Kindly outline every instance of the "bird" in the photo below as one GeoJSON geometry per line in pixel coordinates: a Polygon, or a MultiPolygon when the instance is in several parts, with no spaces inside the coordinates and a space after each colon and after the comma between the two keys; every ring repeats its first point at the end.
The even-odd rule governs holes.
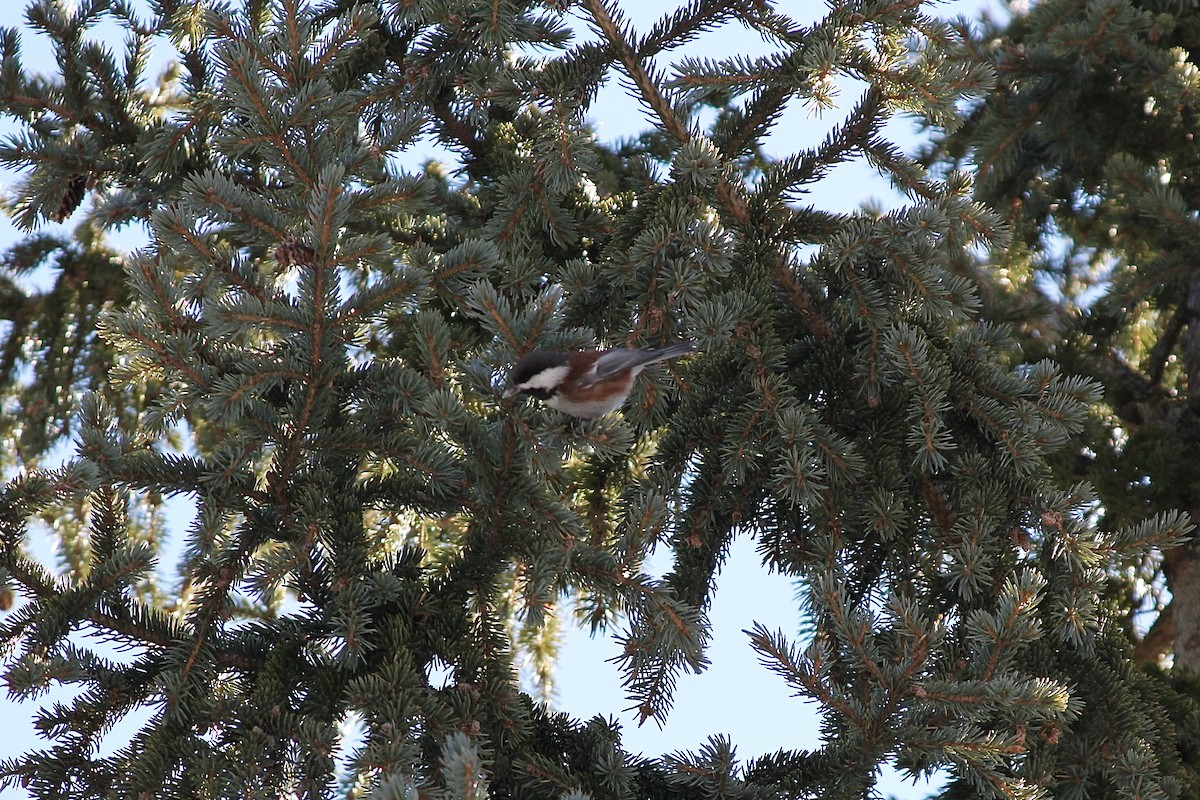
{"type": "Polygon", "coordinates": [[[695,349],[695,342],[686,340],[662,347],[651,349],[624,349],[577,351],[569,353],[534,350],[520,358],[511,370],[508,389],[504,395],[505,399],[522,394],[527,394],[570,416],[586,419],[602,416],[620,407],[631,392],[635,379],[645,366],[685,354],[695,349]]]}

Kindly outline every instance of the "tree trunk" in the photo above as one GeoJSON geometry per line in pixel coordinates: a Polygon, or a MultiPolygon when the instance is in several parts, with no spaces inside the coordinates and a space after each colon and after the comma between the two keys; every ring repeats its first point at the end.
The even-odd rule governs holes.
{"type": "MultiPolygon", "coordinates": [[[[1174,666],[1200,674],[1200,544],[1194,539],[1164,554],[1164,570],[1172,596],[1171,603],[1176,632],[1174,666]]],[[[1179,426],[1180,446],[1191,452],[1194,457],[1200,457],[1200,379],[1200,272],[1191,281],[1187,300],[1189,319],[1185,345],[1185,354],[1188,377],[1188,407],[1181,416],[1179,426]]],[[[1200,519],[1200,500],[1191,491],[1184,489],[1180,495],[1190,497],[1188,510],[1194,520],[1200,519]]]]}

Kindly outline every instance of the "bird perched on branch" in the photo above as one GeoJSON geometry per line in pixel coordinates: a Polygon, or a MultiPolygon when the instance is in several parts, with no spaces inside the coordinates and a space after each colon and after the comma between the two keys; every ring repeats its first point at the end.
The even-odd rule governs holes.
{"type": "Polygon", "coordinates": [[[528,394],[569,415],[581,418],[594,418],[610,412],[622,405],[631,391],[635,379],[645,366],[685,354],[695,349],[695,342],[683,341],[668,346],[652,349],[620,349],[597,351],[576,351],[571,353],[532,351],[521,358],[510,372],[510,387],[504,394],[505,399],[520,394],[528,394]]]}

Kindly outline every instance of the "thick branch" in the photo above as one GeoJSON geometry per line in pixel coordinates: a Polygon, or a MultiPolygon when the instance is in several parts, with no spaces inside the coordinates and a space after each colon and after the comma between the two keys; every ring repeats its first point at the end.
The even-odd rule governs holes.
{"type": "Polygon", "coordinates": [[[1134,661],[1139,664],[1146,665],[1157,664],[1173,649],[1177,631],[1174,616],[1173,604],[1168,604],[1161,612],[1141,641],[1136,644],[1134,651],[1134,661]]]}

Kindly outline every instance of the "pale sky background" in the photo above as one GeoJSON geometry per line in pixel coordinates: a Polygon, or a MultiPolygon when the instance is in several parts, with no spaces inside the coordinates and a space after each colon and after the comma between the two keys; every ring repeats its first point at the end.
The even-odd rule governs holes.
{"type": "MultiPolygon", "coordinates": [[[[782,679],[760,665],[744,631],[759,623],[797,639],[800,625],[795,586],[788,578],[763,569],[752,538],[743,535],[734,542],[718,583],[710,616],[713,638],[708,655],[713,665],[702,675],[683,674],[678,681],[673,709],[661,729],[652,722],[639,728],[621,686],[618,666],[609,661],[620,652],[610,635],[591,638],[584,629],[572,629],[565,635],[556,676],[555,707],[582,720],[598,714],[621,721],[625,750],[650,756],[699,748],[712,736],[725,733],[735,745],[741,762],[781,749],[812,749],[820,746],[816,704],[794,697],[782,679]]],[[[850,212],[868,201],[885,209],[903,204],[901,199],[880,176],[860,160],[837,168],[808,198],[820,208],[850,212]]],[[[791,109],[777,127],[767,148],[783,154],[819,142],[858,100],[860,88],[845,82],[837,109],[814,118],[804,109],[791,109]]],[[[601,140],[610,141],[633,136],[654,124],[613,77],[589,112],[601,140]]],[[[0,759],[47,746],[32,728],[33,704],[17,705],[5,695],[0,695],[0,759]]],[[[702,36],[690,46],[669,54],[670,61],[688,55],[717,57],[764,52],[761,39],[736,24],[702,36]]],[[[646,31],[658,16],[676,7],[674,2],[622,3],[636,31],[646,31]]],[[[884,772],[877,791],[905,800],[927,797],[932,787],[903,781],[895,772],[884,772]]],[[[974,16],[984,7],[1000,15],[998,0],[957,0],[929,5],[941,17],[974,16]]],[[[29,34],[23,40],[26,67],[53,71],[48,48],[29,34]]],[[[893,120],[886,130],[890,138],[911,152],[919,141],[912,120],[893,120]]],[[[190,501],[176,498],[171,521],[174,546],[190,520],[190,501]]],[[[815,19],[826,11],[823,2],[781,0],[779,8],[815,19]]],[[[106,753],[123,743],[141,719],[117,727],[105,739],[106,753]]],[[[131,249],[145,242],[145,231],[134,229],[113,238],[116,245],[131,249]]],[[[0,217],[0,251],[17,241],[18,234],[6,218],[0,217]]],[[[410,154],[414,167],[439,152],[429,146],[410,154]]],[[[669,567],[669,554],[657,553],[648,566],[662,573],[669,567]]],[[[21,800],[29,796],[23,790],[10,789],[0,792],[0,800],[21,800]]],[[[53,564],[49,540],[34,543],[37,551],[53,564]]],[[[13,183],[13,174],[0,171],[0,181],[5,189],[13,183]]],[[[0,134],[8,135],[16,129],[9,121],[0,121],[0,134]]],[[[41,701],[47,703],[73,693],[52,692],[41,701]]],[[[101,29],[95,35],[112,38],[115,29],[101,29]]],[[[669,60],[659,57],[658,66],[665,67],[669,60]]],[[[25,4],[9,0],[9,9],[25,4]]],[[[586,37],[586,25],[575,26],[586,37]]],[[[71,219],[61,227],[71,230],[71,219]]]]}

